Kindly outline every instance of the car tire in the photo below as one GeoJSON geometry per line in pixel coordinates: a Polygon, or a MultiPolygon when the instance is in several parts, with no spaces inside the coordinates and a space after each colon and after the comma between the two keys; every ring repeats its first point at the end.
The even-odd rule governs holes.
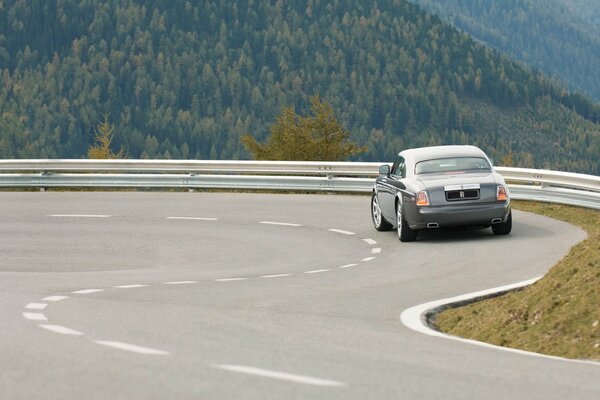
{"type": "Polygon", "coordinates": [[[508,216],[505,222],[499,223],[501,224],[492,225],[492,230],[495,235],[506,235],[510,233],[512,228],[512,212],[509,212],[508,216]]]}
{"type": "Polygon", "coordinates": [[[407,223],[403,216],[402,202],[399,198],[396,202],[396,212],[397,226],[396,224],[397,229],[398,237],[401,242],[411,242],[416,240],[417,235],[417,231],[410,228],[407,223]]]}
{"type": "Polygon", "coordinates": [[[393,225],[386,220],[381,211],[378,200],[377,196],[374,192],[371,199],[371,215],[372,221],[374,226],[377,231],[388,231],[392,229],[393,225]]]}

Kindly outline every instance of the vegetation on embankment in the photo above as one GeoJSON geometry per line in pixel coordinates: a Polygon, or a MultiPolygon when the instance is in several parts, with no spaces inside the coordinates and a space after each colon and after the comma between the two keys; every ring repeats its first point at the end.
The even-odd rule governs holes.
{"type": "Polygon", "coordinates": [[[515,208],[536,213],[575,224],[587,231],[588,238],[571,249],[570,253],[551,269],[545,277],[526,289],[466,306],[447,310],[436,316],[436,324],[445,333],[508,347],[517,348],[535,352],[571,358],[600,360],[600,211],[554,204],[523,202],[515,202],[515,208]]]}

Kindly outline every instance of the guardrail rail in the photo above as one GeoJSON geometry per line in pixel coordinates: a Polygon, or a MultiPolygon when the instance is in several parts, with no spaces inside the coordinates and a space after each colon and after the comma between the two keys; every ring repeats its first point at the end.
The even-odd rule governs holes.
{"type": "MultiPolygon", "coordinates": [[[[0,160],[0,188],[71,188],[75,187],[102,188],[171,188],[305,191],[316,192],[370,192],[381,163],[365,162],[321,162],[179,160],[0,160]]],[[[517,199],[545,201],[600,209],[600,177],[596,176],[548,170],[496,167],[497,171],[509,182],[512,198],[517,199]]]]}

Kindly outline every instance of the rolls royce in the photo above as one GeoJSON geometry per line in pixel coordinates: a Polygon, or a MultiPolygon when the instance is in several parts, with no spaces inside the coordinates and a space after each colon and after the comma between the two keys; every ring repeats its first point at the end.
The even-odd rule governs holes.
{"type": "Polygon", "coordinates": [[[382,165],[379,169],[379,175],[374,184],[371,201],[371,215],[375,230],[382,231],[396,229],[400,241],[407,242],[416,240],[418,231],[430,229],[459,228],[491,228],[495,235],[505,235],[511,233],[512,219],[509,190],[502,176],[495,172],[489,158],[482,150],[474,146],[435,146],[404,150],[397,155],[393,165],[382,165]]]}

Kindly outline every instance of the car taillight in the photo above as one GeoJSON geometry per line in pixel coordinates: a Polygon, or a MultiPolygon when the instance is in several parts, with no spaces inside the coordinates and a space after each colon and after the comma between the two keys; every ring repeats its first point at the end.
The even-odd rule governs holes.
{"type": "Polygon", "coordinates": [[[426,191],[420,191],[417,193],[416,200],[416,205],[419,206],[426,206],[430,205],[429,199],[426,191]]]}
{"type": "Polygon", "coordinates": [[[497,200],[500,201],[504,201],[508,200],[508,191],[506,187],[502,185],[498,185],[497,190],[497,200]]]}

